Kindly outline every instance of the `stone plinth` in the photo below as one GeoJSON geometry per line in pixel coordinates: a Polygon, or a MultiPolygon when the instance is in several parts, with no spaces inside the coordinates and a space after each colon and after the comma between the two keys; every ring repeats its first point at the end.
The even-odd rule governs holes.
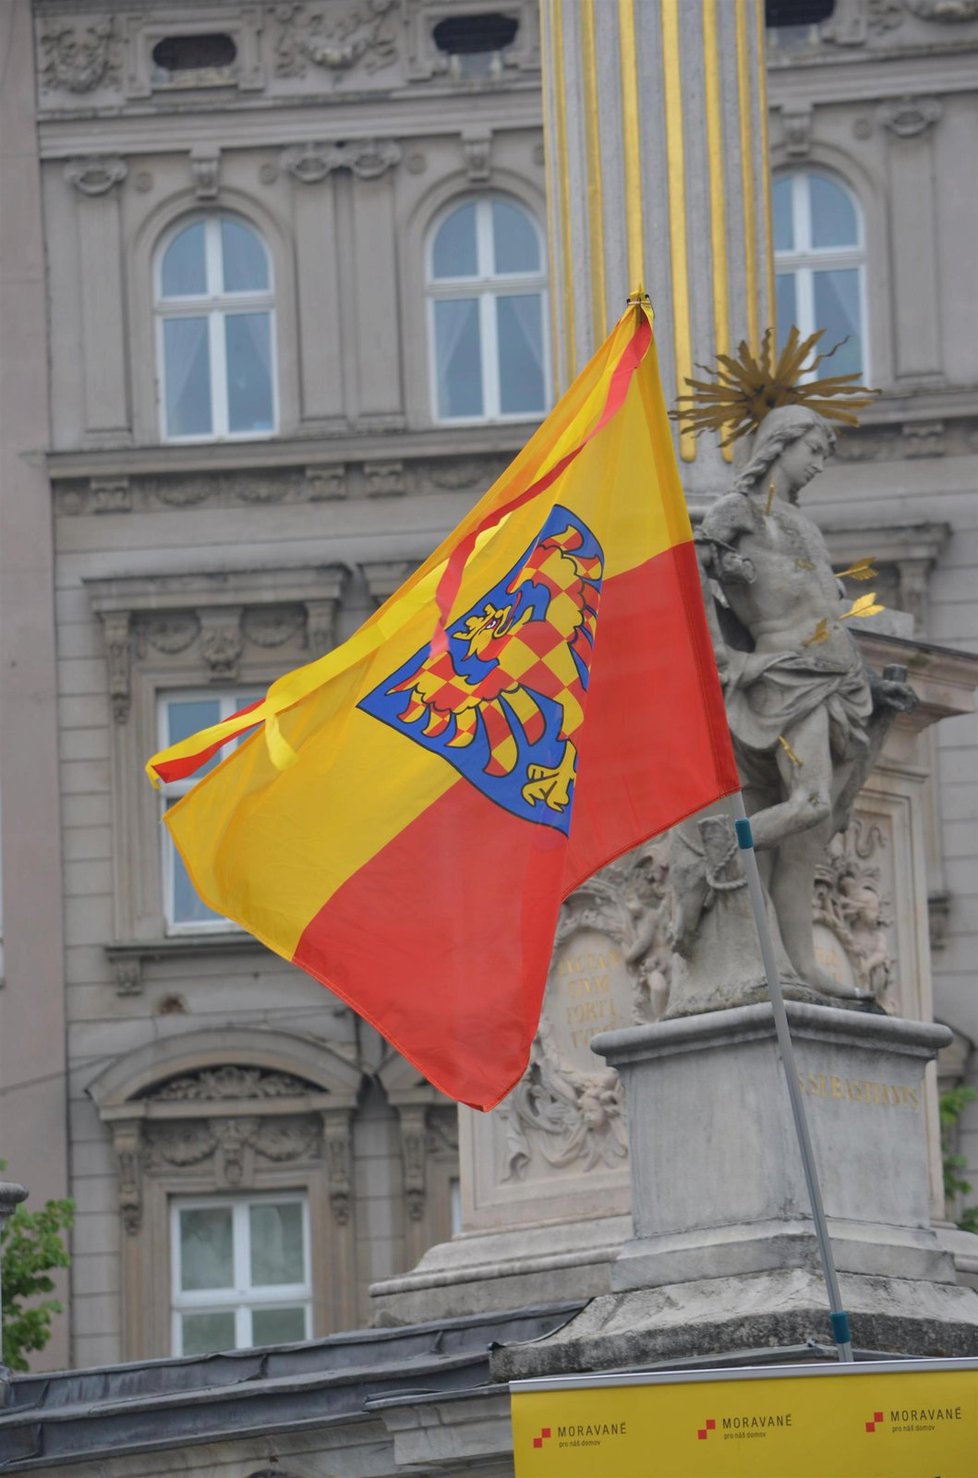
{"type": "MultiPolygon", "coordinates": [[[[535,1347],[500,1352],[498,1377],[603,1368],[829,1338],[827,1305],[805,1185],[769,1006],[763,1003],[603,1034],[593,1045],[622,1074],[629,1113],[634,1234],[610,1269],[611,1288],[559,1333],[535,1347]]],[[[949,1036],[944,1027],[880,1015],[788,1002],[787,1007],[834,1252],[857,1346],[910,1354],[961,1354],[978,1352],[978,1294],[955,1283],[954,1263],[930,1226],[924,1071],[949,1036]]]]}

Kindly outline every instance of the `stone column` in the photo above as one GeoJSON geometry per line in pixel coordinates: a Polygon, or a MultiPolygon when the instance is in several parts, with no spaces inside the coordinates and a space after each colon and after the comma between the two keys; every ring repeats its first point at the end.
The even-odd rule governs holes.
{"type": "MultiPolygon", "coordinates": [[[[558,387],[566,386],[622,312],[628,294],[642,284],[651,296],[665,397],[670,406],[697,364],[710,364],[745,338],[755,350],[774,313],[764,73],[764,5],[757,0],[541,0],[554,369],[558,387]]],[[[715,442],[685,434],[676,438],[682,477],[692,508],[701,507],[729,482],[729,466],[715,442]]]]}
{"type": "MultiPolygon", "coordinates": [[[[0,1233],[7,1219],[21,1202],[29,1195],[25,1187],[16,1183],[0,1182],[0,1233]]],[[[9,1388],[10,1372],[3,1360],[2,1342],[0,1345],[0,1410],[6,1405],[9,1388]]],[[[0,1266],[0,1302],[2,1302],[2,1266],[0,1266]]]]}

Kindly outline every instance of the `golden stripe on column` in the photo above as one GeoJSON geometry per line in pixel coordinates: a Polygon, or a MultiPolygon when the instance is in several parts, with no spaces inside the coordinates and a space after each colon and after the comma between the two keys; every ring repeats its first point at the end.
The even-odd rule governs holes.
{"type": "Polygon", "coordinates": [[[752,162],[750,74],[749,65],[748,0],[736,0],[736,44],[740,133],[741,178],[744,221],[745,271],[746,284],[748,333],[749,348],[756,353],[759,348],[758,313],[757,301],[758,289],[755,186],[752,162]]]}
{"type": "MultiPolygon", "coordinates": [[[[716,11],[717,0],[703,0],[704,62],[707,148],[710,190],[710,228],[715,340],[716,355],[729,353],[729,290],[726,249],[726,213],[720,71],[716,11]]],[[[733,457],[732,446],[723,446],[721,454],[730,463],[733,457]]]]}
{"type": "Polygon", "coordinates": [[[541,23],[541,70],[544,75],[544,158],[547,177],[547,269],[550,284],[550,359],[553,369],[555,393],[561,392],[557,382],[561,378],[560,355],[561,338],[557,330],[557,305],[554,301],[554,291],[557,286],[557,233],[560,228],[560,194],[555,187],[557,180],[557,143],[554,138],[554,122],[548,101],[555,91],[547,86],[548,67],[554,75],[561,71],[553,52],[553,29],[550,22],[555,0],[542,0],[538,18],[541,23]]]}
{"type": "Polygon", "coordinates": [[[763,178],[765,249],[765,259],[768,297],[767,306],[767,323],[771,326],[776,342],[776,290],[774,261],[772,188],[768,128],[769,123],[766,78],[765,52],[766,42],[764,0],[756,0],[758,60],[758,105],[760,117],[761,151],[763,178]]]}
{"type": "Polygon", "coordinates": [[[644,240],[640,161],[641,156],[634,0],[619,0],[619,42],[621,81],[622,131],[628,283],[630,293],[645,289],[644,240]]]}
{"type": "MultiPolygon", "coordinates": [[[[661,17],[669,211],[669,223],[674,337],[677,392],[684,389],[684,383],[693,371],[688,276],[685,187],[685,156],[683,126],[678,0],[661,0],[661,17]]],[[[694,461],[696,456],[696,438],[689,430],[681,429],[679,439],[680,456],[685,461],[694,461]]]]}
{"type": "Polygon", "coordinates": [[[600,146],[600,122],[596,60],[594,0],[579,0],[581,25],[581,53],[585,99],[585,123],[587,166],[587,200],[592,309],[592,349],[606,337],[606,293],[604,263],[604,236],[603,197],[600,146]]]}
{"type": "Polygon", "coordinates": [[[568,386],[576,374],[576,351],[569,168],[563,27],[563,0],[557,0],[553,7],[551,36],[553,61],[557,135],[554,157],[558,180],[562,263],[562,309],[564,317],[564,335],[565,355],[563,385],[568,386]]]}

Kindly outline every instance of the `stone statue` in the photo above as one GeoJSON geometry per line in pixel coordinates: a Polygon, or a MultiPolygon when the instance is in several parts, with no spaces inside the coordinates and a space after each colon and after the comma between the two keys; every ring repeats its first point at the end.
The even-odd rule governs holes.
{"type": "MultiPolygon", "coordinates": [[[[719,669],[747,809],[776,928],[786,957],[786,974],[820,995],[866,997],[857,987],[841,984],[815,961],[811,904],[816,866],[832,836],[846,827],[854,800],[880,748],[895,711],[909,709],[917,702],[900,669],[888,669],[881,680],[871,673],[844,621],[848,605],[819,529],[797,506],[801,490],[821,471],[835,444],[835,434],[818,414],[800,405],[770,411],[758,431],[750,459],[726,494],[706,514],[698,538],[719,669]]],[[[736,892],[740,876],[727,823],[714,817],[695,834],[688,824],[678,832],[677,861],[685,880],[679,895],[675,948],[690,964],[703,914],[723,892],[736,892]]],[[[691,1008],[671,999],[668,1014],[691,1008]]],[[[726,932],[713,922],[719,948],[726,932]]]]}

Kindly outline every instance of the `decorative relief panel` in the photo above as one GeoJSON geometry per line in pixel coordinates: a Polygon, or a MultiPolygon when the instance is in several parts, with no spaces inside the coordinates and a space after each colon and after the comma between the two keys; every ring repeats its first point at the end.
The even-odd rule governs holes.
{"type": "Polygon", "coordinates": [[[329,77],[336,88],[350,78],[359,81],[390,69],[398,59],[399,17],[398,0],[323,0],[319,3],[278,4],[272,9],[277,28],[273,44],[276,76],[283,78],[329,77]]]}
{"type": "Polygon", "coordinates": [[[92,197],[105,195],[125,179],[128,172],[126,162],[115,156],[92,155],[71,160],[64,166],[64,179],[83,194],[92,197]]]}
{"type": "Polygon", "coordinates": [[[67,99],[85,97],[98,89],[116,84],[119,80],[121,59],[120,39],[111,18],[93,18],[73,20],[66,16],[56,16],[43,21],[39,29],[39,80],[43,91],[67,95],[67,99]]]}
{"type": "Polygon", "coordinates": [[[392,140],[381,140],[371,138],[341,143],[323,143],[311,142],[287,147],[280,156],[280,167],[301,183],[309,185],[320,183],[336,170],[349,170],[360,179],[369,180],[380,178],[400,162],[402,155],[401,147],[392,140]]]}

